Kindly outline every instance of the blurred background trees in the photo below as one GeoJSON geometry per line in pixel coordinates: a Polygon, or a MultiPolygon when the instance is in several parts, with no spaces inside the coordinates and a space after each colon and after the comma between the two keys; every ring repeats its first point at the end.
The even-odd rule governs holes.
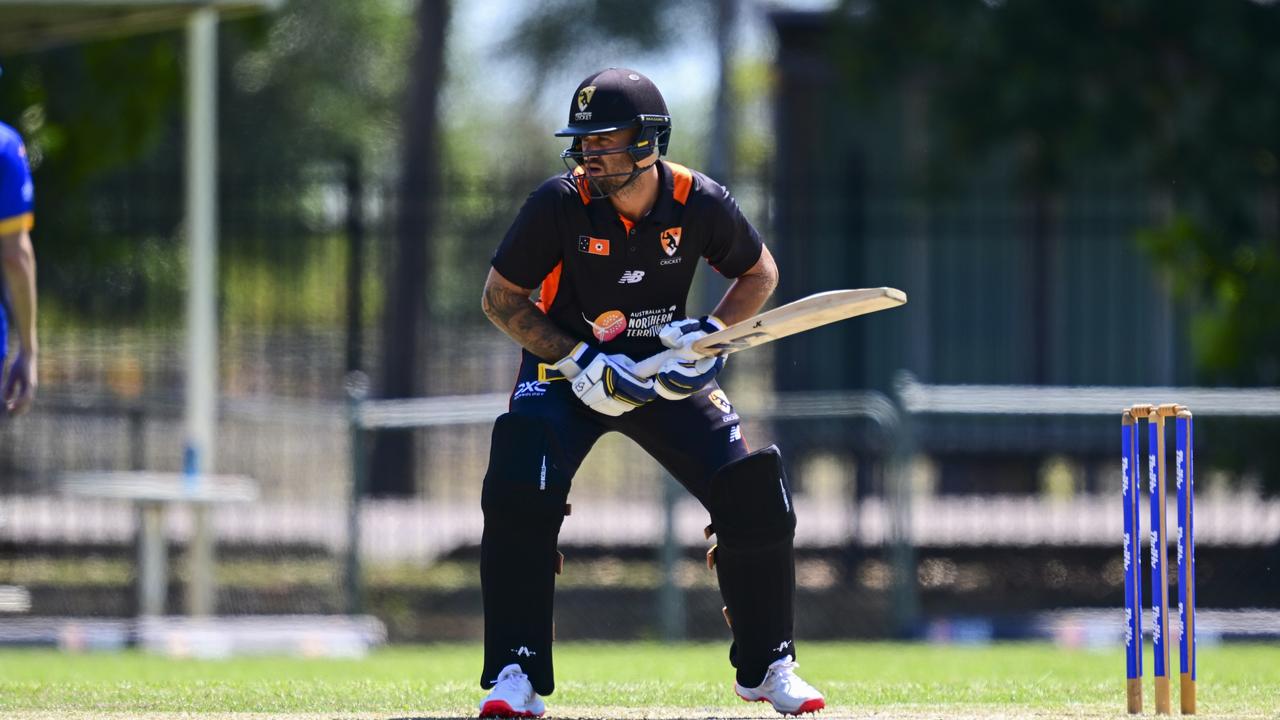
{"type": "MultiPolygon", "coordinates": [[[[1020,229],[1031,258],[1025,271],[1038,291],[1026,295],[1034,325],[1030,341],[1017,352],[1035,354],[1033,382],[1046,382],[1056,354],[1084,344],[1098,354],[1128,354],[1152,369],[1127,381],[1137,384],[1193,383],[1243,386],[1280,385],[1280,95],[1265,90],[1280,81],[1280,45],[1270,41],[1280,29],[1276,4],[1243,0],[1208,5],[1187,1],[979,2],[846,0],[834,15],[822,54],[839,66],[838,92],[851,98],[855,113],[902,109],[915,135],[905,165],[922,204],[941,207],[981,184],[978,173],[994,164],[1010,165],[1030,218],[1020,229]],[[1056,265],[1065,254],[1066,197],[1105,178],[1122,178],[1147,218],[1121,241],[1140,247],[1143,266],[1158,269],[1155,293],[1174,299],[1168,320],[1146,311],[1136,283],[1111,310],[1126,319],[1130,329],[1119,345],[1098,325],[1076,331],[1067,347],[1053,342],[1055,294],[1066,292],[1084,303],[1103,289],[1104,264],[1094,282],[1054,288],[1056,265]],[[1178,339],[1168,346],[1146,342],[1150,325],[1169,324],[1178,339]]],[[[1222,465],[1257,472],[1271,491],[1280,488],[1280,453],[1261,450],[1276,424],[1217,420],[1204,436],[1222,465]]]]}
{"type": "MultiPolygon", "coordinates": [[[[499,373],[473,368],[462,386],[431,369],[418,343],[484,353],[451,338],[464,328],[478,338],[488,331],[476,300],[489,254],[525,193],[559,166],[552,125],[561,120],[566,89],[591,70],[614,64],[668,72],[697,57],[696,69],[662,85],[676,118],[672,156],[727,181],[752,216],[794,259],[784,274],[784,293],[849,279],[837,237],[825,263],[803,256],[806,230],[781,198],[822,188],[816,207],[858,210],[821,179],[835,152],[791,175],[787,130],[770,128],[800,105],[771,54],[775,43],[760,5],[739,0],[635,4],[610,0],[573,0],[467,9],[446,24],[447,3],[296,1],[270,16],[224,22],[221,28],[222,318],[229,333],[252,327],[311,336],[339,334],[347,299],[344,177],[356,172],[371,182],[363,202],[372,241],[363,316],[376,393],[398,396],[488,387],[499,373]],[[424,28],[441,31],[433,62],[420,62],[424,28]]],[[[1051,274],[1063,239],[1054,234],[1067,192],[1099,170],[1124,178],[1150,220],[1126,237],[1178,299],[1171,322],[1190,345],[1184,359],[1197,383],[1280,384],[1280,160],[1280,99],[1270,91],[1280,71],[1276,5],[1242,0],[1204,5],[1187,0],[1059,3],[848,0],[811,18],[824,29],[807,93],[841,98],[827,130],[874,144],[865,119],[895,106],[912,144],[904,163],[915,200],[942,207],[977,186],[970,171],[993,163],[1012,168],[1016,200],[1031,211],[1017,238],[1030,254],[1032,285],[1051,274]]],[[[0,58],[0,115],[25,133],[36,169],[44,321],[49,324],[178,326],[182,308],[181,181],[182,34],[161,33],[0,58]]],[[[1038,354],[1029,381],[1053,381],[1052,300],[1043,292],[1028,297],[1034,330],[1020,352],[1038,354]]],[[[277,392],[340,384],[321,371],[294,369],[305,381],[272,380],[277,392]]],[[[865,341],[842,344],[850,368],[873,364],[865,341]]],[[[719,288],[712,277],[693,304],[708,306],[719,288]]],[[[919,331],[941,337],[946,327],[919,331]]]]}
{"type": "MultiPolygon", "coordinates": [[[[236,519],[235,551],[270,561],[238,573],[237,612],[340,610],[335,562],[363,512],[372,602],[400,639],[475,638],[479,588],[472,583],[490,422],[515,373],[516,349],[483,318],[478,302],[490,255],[528,193],[561,166],[559,128],[574,84],[605,65],[636,67],[659,83],[675,118],[670,157],[725,181],[780,260],[779,302],[833,287],[900,285],[912,295],[906,308],[822,329],[736,357],[722,379],[746,414],[745,440],[780,443],[821,533],[798,575],[827,609],[810,617],[814,632],[887,633],[895,576],[922,582],[922,611],[936,617],[1119,605],[1119,549],[1109,525],[1116,471],[1115,417],[913,417],[916,459],[898,476],[886,469],[896,433],[844,413],[853,390],[879,391],[886,407],[903,368],[930,384],[1280,385],[1280,161],[1280,6],[1272,2],[945,0],[811,2],[559,0],[450,3],[445,0],[287,0],[277,13],[220,24],[220,469],[261,479],[263,498],[236,519]],[[352,366],[368,371],[376,397],[428,395],[441,414],[413,430],[351,430],[343,383],[352,366]],[[967,537],[920,542],[918,563],[886,546],[912,501],[931,532],[961,518],[967,537]],[[1033,552],[1010,527],[1035,516],[1050,530],[1033,552]],[[354,452],[355,439],[369,439],[373,457],[354,452]],[[386,499],[359,502],[359,488],[386,499]],[[370,487],[351,486],[365,467],[370,487]]],[[[155,33],[0,58],[0,116],[26,135],[36,173],[43,337],[41,402],[28,418],[0,425],[0,500],[26,498],[58,508],[57,478],[71,470],[180,468],[185,243],[182,230],[183,34],[155,33]]],[[[667,478],[632,445],[607,436],[575,483],[575,502],[604,507],[604,522],[572,523],[577,599],[557,598],[568,637],[654,632],[654,537],[667,478]]],[[[1197,426],[1202,491],[1219,524],[1204,546],[1211,604],[1274,605],[1265,569],[1275,554],[1274,496],[1280,489],[1276,421],[1215,419],[1197,426]]],[[[21,557],[52,553],[111,529],[94,513],[25,512],[51,529],[42,548],[8,538],[21,557]]],[[[714,589],[704,572],[686,590],[700,633],[724,633],[714,589]]],[[[118,582],[98,595],[49,587],[52,607],[100,609],[128,597],[118,582]]],[[[712,308],[722,280],[705,270],[689,308],[712,308]]],[[[128,538],[103,542],[126,559],[128,538]]],[[[691,572],[704,551],[684,546],[691,572]]]]}
{"type": "MultiPolygon", "coordinates": [[[[36,171],[43,313],[50,323],[87,311],[118,320],[142,316],[176,322],[182,307],[179,225],[182,211],[182,91],[183,33],[172,31],[0,58],[0,114],[25,136],[36,171]],[[146,237],[121,237],[121,229],[144,230],[146,237]]],[[[220,32],[220,134],[225,144],[219,161],[224,188],[224,257],[234,265],[236,254],[261,255],[261,247],[234,240],[243,230],[243,194],[225,191],[252,172],[273,177],[254,192],[279,192],[278,197],[253,197],[258,205],[296,204],[299,198],[287,193],[313,165],[352,153],[377,163],[395,152],[408,32],[399,3],[382,0],[356,3],[317,0],[287,4],[279,15],[223,23],[220,32]]],[[[304,265],[291,258],[276,258],[271,272],[298,272],[304,265]]]]}
{"type": "Polygon", "coordinates": [[[1189,1],[963,2],[921,0],[905,3],[850,0],[844,4],[834,46],[851,90],[870,104],[910,81],[925,95],[930,163],[918,181],[936,186],[953,179],[976,162],[1002,151],[1015,153],[1027,195],[1042,197],[1096,166],[1133,168],[1159,208],[1158,221],[1138,235],[1153,261],[1162,266],[1193,313],[1191,338],[1201,382],[1246,385],[1280,383],[1280,190],[1277,186],[1280,148],[1280,95],[1265,90],[1280,81],[1280,46],[1271,41],[1280,30],[1275,4],[1245,1],[1206,4],[1189,1]]]}

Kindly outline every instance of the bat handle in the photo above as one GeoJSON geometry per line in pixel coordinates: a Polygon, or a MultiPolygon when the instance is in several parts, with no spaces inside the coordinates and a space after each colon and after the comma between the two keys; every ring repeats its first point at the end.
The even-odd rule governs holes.
{"type": "Polygon", "coordinates": [[[636,363],[632,370],[635,375],[640,378],[646,378],[654,376],[659,372],[666,361],[676,356],[675,351],[668,349],[636,363]]]}
{"type": "MultiPolygon", "coordinates": [[[[635,376],[642,379],[652,377],[658,373],[667,360],[677,356],[676,351],[667,349],[634,364],[632,371],[635,376]]],[[[561,372],[549,363],[542,363],[539,369],[539,380],[543,382],[566,378],[561,372]]]]}

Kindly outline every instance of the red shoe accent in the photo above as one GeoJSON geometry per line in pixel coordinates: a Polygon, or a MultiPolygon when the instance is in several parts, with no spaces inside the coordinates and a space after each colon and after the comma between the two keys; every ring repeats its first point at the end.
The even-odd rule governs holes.
{"type": "Polygon", "coordinates": [[[501,700],[493,700],[484,704],[480,711],[479,718],[524,718],[541,717],[541,715],[530,712],[522,711],[516,711],[511,708],[509,704],[501,700]]]}
{"type": "MultiPolygon", "coordinates": [[[[825,708],[825,702],[823,698],[815,698],[805,702],[798,708],[791,713],[779,711],[782,715],[791,715],[798,716],[802,714],[814,712],[825,708]]],[[[752,700],[745,697],[738,693],[735,687],[735,694],[743,700],[747,702],[769,702],[767,698],[763,697],[752,700]]]]}
{"type": "Polygon", "coordinates": [[[798,715],[817,711],[825,708],[825,703],[823,698],[814,698],[803,703],[792,715],[798,715]]]}

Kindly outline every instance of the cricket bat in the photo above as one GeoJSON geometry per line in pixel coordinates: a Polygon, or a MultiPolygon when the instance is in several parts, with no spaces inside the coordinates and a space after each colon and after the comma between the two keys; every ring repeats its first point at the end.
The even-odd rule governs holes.
{"type": "MultiPolygon", "coordinates": [[[[840,290],[817,293],[778,307],[703,337],[693,344],[692,349],[703,356],[718,356],[725,355],[842,320],[900,306],[907,302],[907,295],[899,289],[887,287],[840,290]]],[[[667,360],[678,355],[672,350],[667,350],[635,364],[634,373],[639,377],[650,377],[656,374],[667,360]]]]}

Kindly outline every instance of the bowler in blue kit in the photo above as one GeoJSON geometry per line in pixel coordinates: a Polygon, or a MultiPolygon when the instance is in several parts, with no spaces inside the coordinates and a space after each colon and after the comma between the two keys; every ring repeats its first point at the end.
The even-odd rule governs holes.
{"type": "Polygon", "coordinates": [[[30,235],[34,222],[34,190],[25,147],[18,133],[8,125],[0,122],[0,292],[0,398],[8,414],[21,414],[28,409],[35,395],[38,346],[36,328],[36,291],[35,260],[30,235]],[[10,333],[16,338],[16,352],[7,357],[10,333]]]}

